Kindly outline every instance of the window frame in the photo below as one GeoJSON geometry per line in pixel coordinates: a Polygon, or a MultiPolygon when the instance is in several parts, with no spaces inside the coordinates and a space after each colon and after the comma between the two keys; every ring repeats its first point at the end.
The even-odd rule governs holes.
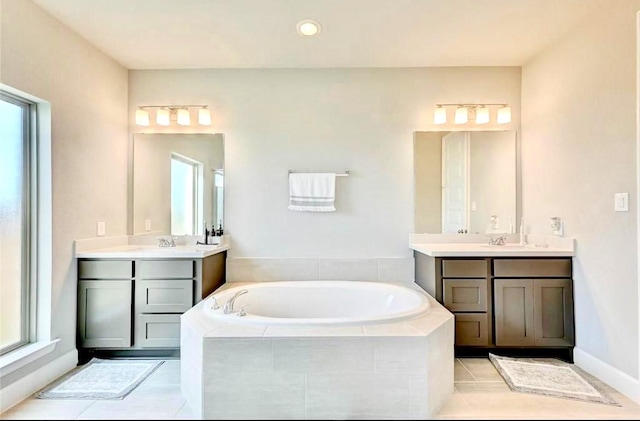
{"type": "Polygon", "coordinates": [[[21,297],[21,315],[20,340],[10,345],[0,348],[0,357],[36,341],[36,316],[35,312],[37,295],[36,296],[37,280],[37,228],[37,195],[38,191],[36,182],[37,178],[37,142],[36,138],[37,130],[37,103],[18,95],[0,89],[0,100],[20,107],[23,111],[22,125],[23,173],[22,198],[22,210],[23,224],[22,228],[21,297]]]}

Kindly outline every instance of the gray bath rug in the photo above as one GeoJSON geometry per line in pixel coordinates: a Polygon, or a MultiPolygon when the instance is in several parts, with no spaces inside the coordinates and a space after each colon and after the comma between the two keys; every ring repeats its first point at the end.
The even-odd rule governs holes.
{"type": "Polygon", "coordinates": [[[490,353],[488,357],[512,391],[538,394],[556,397],[620,406],[617,402],[610,397],[597,385],[589,379],[589,375],[573,364],[552,358],[514,358],[494,355],[490,353]]]}
{"type": "Polygon", "coordinates": [[[152,360],[118,359],[110,360],[93,358],[90,362],[75,368],[65,375],[36,393],[36,397],[44,399],[122,399],[133,390],[165,361],[159,360],[152,360]]]}

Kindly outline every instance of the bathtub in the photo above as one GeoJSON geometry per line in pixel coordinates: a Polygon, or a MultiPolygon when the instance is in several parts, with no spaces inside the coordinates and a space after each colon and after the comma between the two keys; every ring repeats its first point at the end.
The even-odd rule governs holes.
{"type": "Polygon", "coordinates": [[[352,325],[399,321],[416,317],[429,310],[430,304],[425,294],[411,288],[402,285],[377,282],[353,281],[286,281],[255,283],[253,285],[232,287],[210,296],[203,305],[203,310],[209,317],[233,323],[300,326],[327,325],[352,325]],[[223,307],[229,299],[242,290],[248,291],[235,300],[233,313],[224,314],[223,307]],[[241,309],[245,310],[242,317],[238,317],[241,309]]]}
{"type": "Polygon", "coordinates": [[[267,282],[229,282],[181,315],[180,336],[181,389],[195,418],[202,419],[433,419],[453,392],[454,356],[454,317],[448,310],[416,285],[361,281],[271,281],[267,282]],[[243,289],[249,291],[237,297],[233,313],[224,314],[221,309],[230,298],[243,289]],[[247,314],[239,318],[238,313],[243,305],[247,314]],[[221,308],[214,309],[213,297],[221,308]]]}

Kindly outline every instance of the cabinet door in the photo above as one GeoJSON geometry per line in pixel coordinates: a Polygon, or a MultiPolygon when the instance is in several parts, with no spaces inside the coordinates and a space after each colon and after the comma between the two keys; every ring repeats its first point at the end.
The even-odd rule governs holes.
{"type": "Polygon", "coordinates": [[[455,313],[455,345],[472,346],[488,346],[489,344],[487,313],[455,313]]]}
{"type": "Polygon", "coordinates": [[[487,310],[487,281],[484,279],[443,279],[443,300],[444,304],[450,311],[455,312],[467,311],[472,312],[483,312],[487,310]]]}
{"type": "Polygon", "coordinates": [[[533,282],[535,329],[535,346],[574,346],[574,339],[573,306],[572,285],[572,279],[535,279],[533,282]]]}
{"type": "Polygon", "coordinates": [[[494,297],[496,346],[534,346],[534,295],[532,289],[532,279],[494,279],[494,297]]]}
{"type": "Polygon", "coordinates": [[[176,348],[180,346],[180,314],[140,314],[138,317],[138,324],[136,342],[138,347],[149,348],[176,348]]]}
{"type": "Polygon", "coordinates": [[[78,317],[80,346],[88,348],[119,347],[131,347],[132,330],[132,280],[80,280],[78,291],[78,317]]]}

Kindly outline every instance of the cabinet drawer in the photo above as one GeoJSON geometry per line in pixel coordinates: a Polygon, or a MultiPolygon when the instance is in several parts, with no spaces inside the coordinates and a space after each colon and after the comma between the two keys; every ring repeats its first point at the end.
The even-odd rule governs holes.
{"type": "Polygon", "coordinates": [[[443,277],[486,277],[487,273],[487,261],[482,259],[467,259],[463,260],[442,260],[442,273],[443,277]]]}
{"type": "Polygon", "coordinates": [[[133,261],[103,260],[79,260],[78,265],[78,275],[80,279],[131,279],[133,275],[133,261]]]}
{"type": "Polygon", "coordinates": [[[183,313],[192,307],[193,303],[193,279],[155,280],[146,280],[136,280],[135,287],[135,308],[137,313],[183,313]]]}
{"type": "Polygon", "coordinates": [[[137,334],[136,338],[137,346],[148,348],[175,348],[180,346],[180,314],[139,314],[138,319],[137,334]]]}
{"type": "Polygon", "coordinates": [[[472,346],[485,346],[489,345],[488,326],[487,314],[485,313],[472,314],[472,313],[459,314],[455,313],[455,345],[472,346]]]}
{"type": "Polygon", "coordinates": [[[494,259],[494,265],[493,269],[495,277],[571,277],[571,259],[494,259]]]}
{"type": "Polygon", "coordinates": [[[136,274],[138,278],[155,279],[186,278],[192,278],[194,275],[194,264],[193,260],[145,260],[137,262],[136,274]]]}
{"type": "Polygon", "coordinates": [[[471,311],[480,312],[487,311],[487,281],[484,279],[443,279],[443,298],[444,304],[450,311],[471,311]]]}

